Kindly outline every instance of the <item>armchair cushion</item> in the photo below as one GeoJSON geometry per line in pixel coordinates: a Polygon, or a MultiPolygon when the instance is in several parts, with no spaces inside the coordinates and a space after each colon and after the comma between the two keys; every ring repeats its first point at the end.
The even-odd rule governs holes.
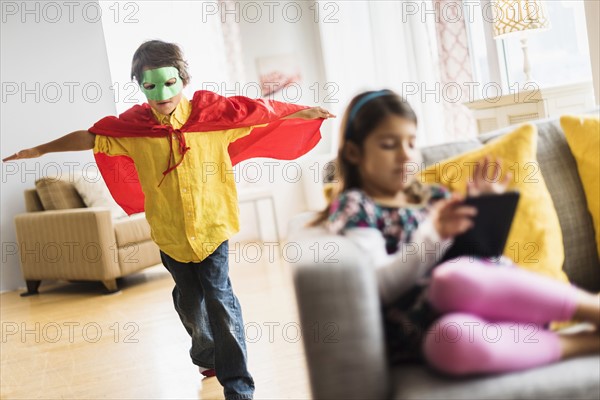
{"type": "Polygon", "coordinates": [[[59,177],[45,177],[38,179],[35,183],[36,189],[40,200],[45,210],[57,210],[77,208],[82,208],[86,206],[81,197],[71,183],[59,177]]]}
{"type": "Polygon", "coordinates": [[[90,168],[79,171],[75,171],[74,175],[73,184],[74,187],[83,200],[87,207],[105,207],[110,210],[112,218],[115,219],[126,217],[127,215],[123,209],[115,202],[102,176],[97,168],[90,170],[90,168]]]}
{"type": "Polygon", "coordinates": [[[132,214],[129,218],[118,219],[114,221],[115,234],[118,247],[124,247],[126,244],[137,243],[149,240],[151,236],[150,227],[145,217],[145,213],[132,214]]]}
{"type": "Polygon", "coordinates": [[[36,189],[28,189],[24,191],[25,207],[27,212],[43,211],[44,209],[39,196],[36,189]]]}

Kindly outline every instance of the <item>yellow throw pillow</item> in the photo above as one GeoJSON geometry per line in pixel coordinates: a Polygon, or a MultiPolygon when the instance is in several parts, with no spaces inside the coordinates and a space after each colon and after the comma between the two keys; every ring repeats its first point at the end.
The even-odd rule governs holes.
{"type": "Polygon", "coordinates": [[[596,243],[599,257],[600,257],[600,121],[598,117],[593,117],[563,116],[560,120],[561,125],[564,132],[571,151],[576,161],[579,175],[583,185],[589,211],[592,216],[595,232],[596,243]]]}
{"type": "Polygon", "coordinates": [[[513,176],[507,190],[518,190],[521,196],[503,254],[524,268],[568,283],[568,279],[562,268],[564,260],[564,249],[561,228],[551,197],[541,173],[536,157],[537,141],[537,127],[527,124],[490,142],[481,148],[434,164],[420,173],[422,181],[428,183],[439,183],[458,193],[466,193],[466,184],[471,178],[474,164],[489,155],[492,161],[498,158],[503,162],[499,177],[489,177],[502,181],[509,171],[513,176]]]}

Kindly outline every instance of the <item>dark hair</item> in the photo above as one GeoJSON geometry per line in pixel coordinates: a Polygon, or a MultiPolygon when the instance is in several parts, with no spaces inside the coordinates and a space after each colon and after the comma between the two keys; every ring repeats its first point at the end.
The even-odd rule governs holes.
{"type": "MultiPolygon", "coordinates": [[[[353,142],[362,151],[365,140],[388,116],[394,115],[404,118],[417,124],[417,117],[413,109],[406,100],[391,90],[387,90],[378,95],[373,91],[361,93],[352,99],[344,114],[340,130],[340,144],[337,157],[335,161],[335,178],[337,182],[330,199],[335,199],[339,194],[347,190],[362,187],[362,183],[358,166],[348,161],[345,157],[347,142],[353,142]],[[364,103],[360,100],[368,96],[373,97],[364,103]],[[363,104],[355,108],[358,102],[363,104]],[[352,113],[353,118],[349,120],[352,113]]],[[[410,202],[417,203],[424,201],[427,196],[427,189],[417,180],[404,189],[410,202]]],[[[316,219],[309,224],[313,226],[321,224],[328,218],[330,205],[323,209],[316,219]]]]}
{"type": "Polygon", "coordinates": [[[133,55],[131,73],[131,80],[135,78],[138,84],[142,85],[142,77],[144,68],[158,68],[171,66],[177,68],[180,77],[184,85],[188,84],[191,78],[187,70],[188,66],[187,62],[183,58],[183,52],[177,44],[164,42],[159,40],[151,40],[141,44],[133,55]]]}

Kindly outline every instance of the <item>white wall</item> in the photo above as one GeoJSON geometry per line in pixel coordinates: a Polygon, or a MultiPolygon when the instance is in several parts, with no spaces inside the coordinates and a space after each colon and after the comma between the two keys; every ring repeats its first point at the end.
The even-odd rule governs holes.
{"type": "MultiPolygon", "coordinates": [[[[73,10],[71,23],[68,8],[60,8],[60,17],[56,9],[42,7],[43,2],[32,2],[27,6],[33,13],[25,14],[21,2],[2,2],[1,47],[2,93],[0,132],[1,154],[3,158],[19,150],[47,142],[74,130],[86,129],[103,116],[115,113],[115,105],[110,93],[110,77],[101,22],[95,21],[95,12],[98,6],[97,2],[79,3],[73,10]],[[72,98],[69,97],[69,85],[74,88],[72,98]],[[96,98],[95,88],[100,88],[101,94],[96,98]],[[22,89],[32,90],[22,97],[22,89]],[[87,84],[88,93],[82,90],[87,84]]],[[[34,181],[41,176],[60,170],[67,174],[73,162],[80,168],[85,164],[93,161],[92,151],[82,152],[49,154],[41,158],[1,164],[2,175],[0,209],[1,217],[2,265],[0,272],[0,290],[13,290],[24,284],[21,275],[18,255],[14,253],[16,242],[13,220],[15,215],[24,212],[23,190],[34,187],[34,181]]],[[[53,3],[62,7],[63,3],[53,3]]]]}
{"type": "Polygon", "coordinates": [[[135,82],[130,79],[131,63],[134,52],[144,41],[156,39],[176,43],[180,46],[188,63],[188,71],[191,76],[191,82],[184,90],[184,94],[190,99],[195,91],[200,90],[205,82],[222,82],[227,80],[226,60],[220,21],[218,17],[209,14],[208,2],[172,1],[154,1],[128,2],[122,5],[119,14],[115,10],[115,2],[103,1],[101,4],[105,18],[102,20],[111,75],[114,85],[119,88],[120,96],[115,97],[119,114],[137,103],[143,103],[147,100],[135,82]]]}
{"type": "MultiPolygon", "coordinates": [[[[325,102],[325,86],[327,82],[324,71],[318,27],[314,20],[314,14],[310,8],[312,1],[277,2],[272,14],[273,18],[269,22],[268,7],[261,7],[262,16],[259,20],[253,10],[239,7],[237,14],[227,15],[227,18],[239,17],[244,70],[247,81],[240,84],[240,88],[257,86],[259,79],[256,63],[258,57],[295,53],[302,77],[300,95],[298,99],[293,99],[295,104],[314,106],[320,105],[332,111],[337,110],[338,104],[325,102]],[[301,15],[297,17],[295,11],[296,6],[301,7],[301,15]],[[287,15],[283,11],[288,3],[294,3],[287,10],[287,15]],[[310,88],[317,83],[320,90],[310,88]]],[[[321,131],[323,139],[310,154],[291,162],[279,161],[271,167],[273,174],[269,177],[269,168],[262,162],[275,160],[252,160],[240,164],[237,170],[242,171],[239,186],[241,192],[247,187],[264,186],[271,188],[274,193],[280,234],[285,238],[288,219],[310,206],[308,199],[318,199],[321,194],[320,184],[316,181],[310,166],[325,164],[323,159],[328,160],[332,151],[334,130],[333,121],[329,120],[323,123],[321,131]],[[260,162],[262,176],[254,183],[253,169],[247,164],[260,162]],[[302,179],[295,183],[295,172],[298,165],[301,169],[302,179]]],[[[241,232],[236,236],[235,240],[252,240],[256,235],[254,212],[251,204],[240,204],[241,232]]],[[[268,202],[262,202],[258,212],[265,218],[263,227],[271,222],[268,202]]],[[[289,101],[294,96],[290,91],[286,99],[280,94],[276,94],[273,98],[280,101],[289,101]]],[[[264,229],[264,240],[268,241],[273,239],[273,229],[264,229]]],[[[247,89],[247,93],[238,93],[253,97],[253,91],[247,89]]],[[[324,206],[318,200],[316,207],[324,206]]],[[[332,100],[339,99],[339,96],[333,96],[332,100]]]]}

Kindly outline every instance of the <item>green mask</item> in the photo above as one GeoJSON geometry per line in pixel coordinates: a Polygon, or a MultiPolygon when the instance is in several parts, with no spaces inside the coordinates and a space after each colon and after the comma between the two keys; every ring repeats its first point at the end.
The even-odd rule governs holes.
{"type": "Polygon", "coordinates": [[[150,69],[143,72],[141,88],[142,92],[146,95],[147,99],[157,101],[161,101],[166,100],[180,93],[183,87],[183,84],[176,67],[170,67],[163,67],[154,69],[150,69]],[[174,84],[168,85],[167,82],[174,77],[176,80],[174,84]],[[143,83],[152,84],[151,88],[145,88],[143,83]]]}

